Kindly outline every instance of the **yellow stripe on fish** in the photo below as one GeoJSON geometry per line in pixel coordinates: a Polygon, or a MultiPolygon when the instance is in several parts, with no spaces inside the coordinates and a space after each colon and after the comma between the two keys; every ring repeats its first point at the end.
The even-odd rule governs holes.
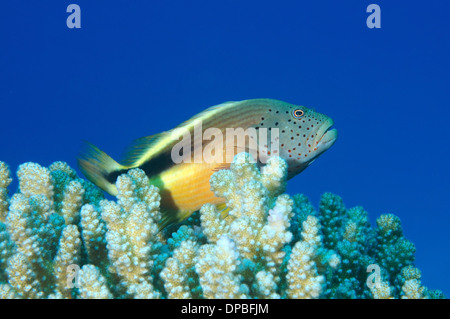
{"type": "Polygon", "coordinates": [[[118,176],[133,168],[140,168],[148,175],[151,184],[159,187],[161,195],[161,211],[163,215],[163,226],[183,220],[206,203],[221,205],[225,200],[216,197],[210,189],[209,181],[211,176],[215,171],[229,167],[230,161],[236,153],[245,151],[257,155],[259,165],[265,165],[261,159],[276,155],[282,157],[288,163],[288,178],[292,178],[303,170],[334,143],[337,137],[336,129],[330,129],[333,124],[332,119],[305,107],[271,99],[253,99],[234,102],[227,102],[209,108],[169,131],[138,139],[131,145],[122,162],[118,163],[96,147],[88,143],[78,160],[80,169],[90,181],[112,195],[117,195],[116,180],[118,176]],[[206,148],[222,151],[226,155],[213,162],[201,161],[176,163],[173,157],[173,151],[183,138],[185,133],[194,137],[188,140],[191,160],[197,160],[197,154],[202,155],[206,148]],[[234,145],[235,137],[227,135],[228,129],[240,129],[246,130],[250,128],[259,133],[266,128],[268,142],[261,148],[255,146],[261,144],[260,135],[256,135],[257,141],[253,144],[247,139],[244,144],[234,145]],[[214,139],[207,140],[203,136],[206,130],[216,128],[226,140],[214,139]],[[272,136],[276,137],[277,147],[273,144],[272,136]],[[196,134],[200,126],[200,135],[196,134]]]}

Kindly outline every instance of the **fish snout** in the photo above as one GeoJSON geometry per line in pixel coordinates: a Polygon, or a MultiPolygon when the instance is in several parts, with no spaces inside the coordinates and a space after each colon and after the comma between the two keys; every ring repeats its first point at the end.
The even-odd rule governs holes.
{"type": "Polygon", "coordinates": [[[321,154],[332,146],[335,142],[337,138],[337,130],[334,128],[332,128],[334,121],[329,117],[318,129],[314,141],[314,150],[319,153],[317,155],[321,154]]]}

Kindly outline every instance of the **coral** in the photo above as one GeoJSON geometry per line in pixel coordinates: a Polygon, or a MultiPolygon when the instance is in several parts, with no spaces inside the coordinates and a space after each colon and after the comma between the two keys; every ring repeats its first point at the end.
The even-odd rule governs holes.
{"type": "Polygon", "coordinates": [[[143,298],[154,298],[159,296],[158,292],[154,290],[150,274],[153,264],[152,256],[159,247],[157,240],[159,238],[157,222],[160,218],[159,209],[159,202],[160,198],[157,188],[148,184],[148,179],[142,171],[135,169],[119,177],[117,181],[118,195],[117,203],[105,200],[100,202],[101,217],[105,221],[107,229],[106,236],[108,255],[115,273],[120,277],[122,285],[126,287],[128,293],[143,298]]]}
{"type": "Polygon", "coordinates": [[[10,172],[9,168],[5,163],[0,161],[0,222],[4,222],[7,214],[9,205],[8,192],[8,187],[12,181],[10,177],[10,172]]]}
{"type": "Polygon", "coordinates": [[[238,272],[239,258],[239,254],[234,242],[224,235],[214,244],[210,244],[202,245],[199,249],[198,256],[195,267],[197,273],[199,277],[201,287],[205,298],[247,298],[247,287],[241,284],[243,278],[238,272]]]}
{"type": "Polygon", "coordinates": [[[164,282],[164,287],[169,298],[183,299],[190,298],[198,298],[200,291],[195,292],[195,287],[199,285],[195,278],[196,277],[195,270],[195,259],[198,253],[199,245],[193,241],[188,239],[182,241],[180,245],[173,252],[172,257],[168,258],[165,268],[162,270],[160,275],[164,282]]]}
{"type": "Polygon", "coordinates": [[[411,266],[406,267],[402,268],[401,273],[399,280],[402,285],[401,299],[423,299],[429,297],[425,287],[421,286],[421,273],[419,269],[415,267],[411,266]]]}
{"type": "Polygon", "coordinates": [[[237,155],[229,170],[222,170],[213,175],[211,179],[211,189],[215,192],[216,196],[225,197],[227,206],[229,210],[227,217],[223,219],[213,205],[204,205],[200,212],[202,228],[209,242],[216,243],[224,234],[236,244],[236,248],[242,258],[252,261],[258,271],[265,268],[275,276],[284,257],[284,252],[280,249],[292,239],[292,234],[288,231],[289,225],[289,220],[292,216],[292,210],[293,202],[286,194],[276,197],[285,189],[281,186],[286,177],[286,163],[277,157],[270,158],[264,170],[260,173],[255,164],[251,164],[251,160],[248,154],[242,153],[237,155]]]}
{"type": "Polygon", "coordinates": [[[367,212],[361,207],[346,208],[342,199],[335,194],[325,193],[321,198],[318,211],[302,193],[292,196],[285,194],[287,163],[278,157],[272,157],[260,170],[248,153],[237,154],[230,168],[213,174],[210,181],[212,192],[225,199],[225,206],[206,204],[183,223],[160,231],[161,214],[159,208],[160,197],[158,188],[149,184],[149,179],[142,170],[132,169],[117,178],[118,195],[115,200],[104,199],[101,190],[80,177],[64,162],[56,162],[46,168],[34,163],[22,164],[17,171],[19,190],[9,198],[8,187],[12,181],[6,163],[0,162],[0,298],[66,298],[95,299],[124,298],[387,298],[444,298],[442,292],[429,290],[421,285],[421,273],[414,265],[414,245],[404,237],[399,218],[390,214],[379,216],[376,229],[370,226],[367,212]]]}
{"type": "Polygon", "coordinates": [[[110,299],[114,297],[110,292],[108,288],[106,283],[106,279],[102,276],[98,268],[93,265],[84,265],[82,269],[80,270],[78,279],[79,291],[79,295],[81,299],[110,299]]]}
{"type": "Polygon", "coordinates": [[[301,241],[296,243],[291,253],[290,259],[287,266],[288,272],[286,278],[288,285],[287,293],[290,298],[303,299],[318,298],[322,290],[322,285],[324,281],[324,277],[318,274],[317,266],[314,261],[315,255],[314,247],[305,242],[301,241]]]}
{"type": "Polygon", "coordinates": [[[286,278],[288,284],[287,293],[290,298],[318,298],[322,290],[322,285],[324,281],[324,277],[318,274],[317,264],[315,262],[317,249],[320,242],[319,229],[317,218],[309,215],[303,223],[303,230],[302,234],[303,240],[297,242],[294,246],[290,255],[287,267],[288,271],[286,278]]]}
{"type": "Polygon", "coordinates": [[[81,245],[80,234],[76,225],[67,225],[64,229],[61,237],[57,254],[53,264],[54,274],[56,281],[56,289],[63,297],[70,298],[72,294],[71,286],[67,284],[70,273],[70,265],[78,265],[80,261],[80,251],[81,245]]]}
{"type": "MultiPolygon", "coordinates": [[[[21,298],[44,298],[49,297],[70,298],[75,292],[67,287],[67,266],[81,263],[81,244],[80,232],[77,226],[72,223],[77,221],[73,217],[79,214],[85,191],[81,186],[88,183],[77,177],[74,171],[69,168],[67,164],[56,162],[48,169],[34,163],[21,164],[17,172],[19,180],[19,192],[13,195],[9,202],[8,211],[5,217],[5,224],[0,224],[1,260],[0,276],[3,280],[2,291],[7,296],[21,298]]],[[[92,185],[88,190],[92,194],[102,195],[92,185]]]]}
{"type": "Polygon", "coordinates": [[[373,285],[370,289],[373,296],[373,299],[392,299],[391,290],[391,288],[387,282],[380,282],[378,286],[373,285]]]}

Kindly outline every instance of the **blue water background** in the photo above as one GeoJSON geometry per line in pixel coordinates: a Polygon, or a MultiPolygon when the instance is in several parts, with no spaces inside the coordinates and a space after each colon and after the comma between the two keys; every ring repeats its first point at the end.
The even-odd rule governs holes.
{"type": "Polygon", "coordinates": [[[117,159],[133,139],[169,129],[209,106],[230,100],[265,97],[279,99],[311,107],[332,117],[339,132],[338,142],[309,168],[289,182],[288,191],[306,193],[316,206],[322,193],[328,190],[341,195],[348,207],[362,204],[369,213],[372,225],[380,214],[393,213],[401,218],[405,235],[417,247],[416,264],[422,271],[423,284],[432,289],[441,289],[450,296],[450,265],[449,216],[450,175],[449,162],[450,140],[449,126],[450,114],[450,51],[449,22],[450,2],[446,1],[234,1],[81,1],[9,1],[2,1],[0,11],[0,160],[7,162],[14,172],[20,163],[31,161],[46,165],[58,160],[65,161],[75,168],[81,140],[89,140],[117,159]],[[373,2],[381,6],[381,29],[369,29],[366,25],[366,6],[373,2]],[[81,29],[68,29],[66,8],[71,2],[81,6],[81,29]]]}

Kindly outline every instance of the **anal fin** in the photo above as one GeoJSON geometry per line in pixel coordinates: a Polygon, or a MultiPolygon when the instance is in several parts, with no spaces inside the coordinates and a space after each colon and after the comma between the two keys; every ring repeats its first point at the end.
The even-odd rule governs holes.
{"type": "Polygon", "coordinates": [[[161,210],[161,213],[162,217],[158,224],[158,228],[159,232],[166,228],[167,227],[177,223],[181,222],[189,217],[194,212],[190,211],[169,211],[161,210]]]}
{"type": "Polygon", "coordinates": [[[232,209],[225,204],[227,203],[223,203],[221,204],[216,205],[217,210],[220,212],[222,218],[226,218],[229,214],[229,211],[232,209]]]}

